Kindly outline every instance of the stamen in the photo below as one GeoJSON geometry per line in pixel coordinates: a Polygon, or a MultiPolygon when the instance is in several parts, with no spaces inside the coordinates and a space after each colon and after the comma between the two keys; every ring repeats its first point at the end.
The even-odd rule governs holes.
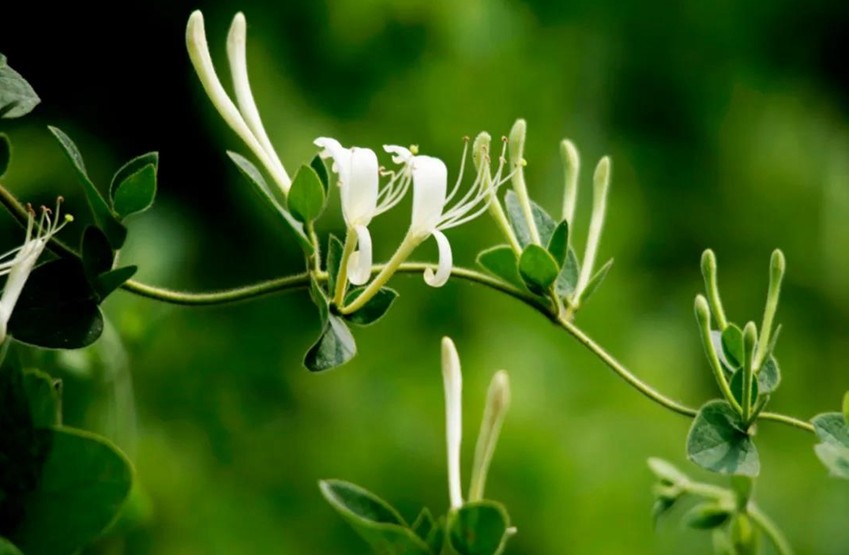
{"type": "Polygon", "coordinates": [[[457,180],[454,187],[449,195],[446,199],[445,204],[446,205],[451,201],[458,191],[463,178],[467,155],[469,144],[469,138],[467,135],[464,139],[464,147],[463,152],[461,158],[461,164],[457,180]]]}

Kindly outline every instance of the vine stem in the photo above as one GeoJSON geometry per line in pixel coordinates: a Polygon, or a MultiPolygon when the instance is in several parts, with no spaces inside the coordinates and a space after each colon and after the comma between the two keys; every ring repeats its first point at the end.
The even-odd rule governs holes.
{"type": "Polygon", "coordinates": [[[750,503],[747,511],[752,520],[756,522],[761,529],[774,545],[780,555],[793,555],[794,551],[789,542],[775,523],[754,503],[750,503]]]}
{"type": "MultiPolygon", "coordinates": [[[[693,417],[698,413],[696,409],[680,403],[664,395],[640,379],[572,322],[566,315],[553,314],[549,304],[528,293],[487,275],[468,268],[454,267],[451,271],[452,276],[482,285],[506,294],[538,311],[563,329],[594,354],[615,373],[627,383],[650,400],[680,415],[693,417]]],[[[283,291],[309,288],[311,275],[308,271],[299,274],[273,279],[231,289],[201,293],[172,290],[130,280],[121,285],[124,290],[148,298],[172,304],[194,306],[223,304],[251,299],[283,291]]],[[[0,183],[0,203],[23,225],[27,224],[27,209],[0,183]]],[[[783,414],[764,412],[759,415],[759,420],[770,420],[810,432],[815,430],[810,423],[783,414]]],[[[429,268],[436,270],[436,264],[413,262],[406,262],[397,266],[395,271],[401,273],[420,273],[429,268]]],[[[48,248],[57,256],[79,258],[78,254],[71,248],[52,237],[48,248]]],[[[315,279],[324,281],[329,278],[325,272],[317,272],[312,274],[315,279]]],[[[372,268],[373,273],[380,273],[386,265],[377,265],[372,268]]]]}

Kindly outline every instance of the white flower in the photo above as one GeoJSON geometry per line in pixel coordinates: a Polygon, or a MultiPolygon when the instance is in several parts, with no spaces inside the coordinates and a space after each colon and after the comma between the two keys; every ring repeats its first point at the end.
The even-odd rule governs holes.
{"type": "Polygon", "coordinates": [[[13,311],[26,282],[36,263],[50,239],[63,227],[65,223],[73,220],[72,216],[66,215],[60,225],[59,210],[61,203],[61,197],[57,203],[55,215],[51,215],[50,209],[42,208],[41,216],[36,229],[34,211],[30,207],[25,239],[22,245],[0,256],[0,276],[8,276],[0,300],[0,345],[5,341],[7,333],[7,326],[13,311]]]}
{"type": "Polygon", "coordinates": [[[187,49],[192,63],[208,96],[219,113],[225,121],[247,145],[272,177],[284,194],[288,194],[291,184],[291,180],[272,146],[262,123],[253,97],[248,78],[246,59],[246,19],[240,11],[234,18],[228,36],[227,47],[228,59],[238,107],[234,103],[226,92],[214,69],[206,38],[203,15],[197,10],[191,14],[187,25],[186,36],[187,49]]]}
{"type": "Polygon", "coordinates": [[[358,250],[352,253],[349,259],[347,271],[350,282],[355,285],[361,285],[367,282],[371,274],[372,260],[372,241],[367,227],[373,218],[395,206],[403,197],[411,181],[410,177],[399,174],[392,174],[392,179],[381,191],[379,187],[380,170],[376,155],[371,149],[355,147],[345,148],[336,139],[323,137],[313,142],[322,149],[319,153],[322,158],[329,158],[333,159],[332,170],[339,175],[338,182],[344,219],[348,230],[356,234],[358,250]]]}

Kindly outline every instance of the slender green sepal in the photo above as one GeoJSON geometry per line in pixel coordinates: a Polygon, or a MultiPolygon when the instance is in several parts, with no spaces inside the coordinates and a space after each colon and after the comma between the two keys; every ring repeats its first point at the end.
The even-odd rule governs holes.
{"type": "Polygon", "coordinates": [[[720,331],[724,330],[728,324],[723,308],[719,292],[717,278],[717,263],[715,255],[711,249],[708,249],[703,252],[701,260],[701,268],[705,284],[705,288],[712,312],[720,331]]]}
{"type": "Polygon", "coordinates": [[[755,347],[757,340],[757,330],[754,322],[748,322],[743,331],[744,355],[743,368],[742,401],[741,399],[743,421],[748,423],[750,421],[752,406],[752,389],[754,373],[753,368],[753,359],[755,347]]]}

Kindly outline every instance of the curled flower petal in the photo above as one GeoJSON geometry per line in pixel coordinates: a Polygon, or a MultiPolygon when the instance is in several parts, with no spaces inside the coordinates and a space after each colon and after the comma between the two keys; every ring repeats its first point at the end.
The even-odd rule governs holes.
{"type": "Polygon", "coordinates": [[[340,184],[349,180],[350,160],[350,150],[343,147],[337,140],[332,138],[321,137],[314,140],[314,144],[322,149],[319,154],[322,159],[332,158],[332,164],[331,169],[339,175],[339,180],[340,184]]]}
{"type": "Polygon", "coordinates": [[[357,235],[358,250],[352,253],[349,259],[348,268],[348,277],[350,282],[354,285],[362,285],[368,282],[371,274],[372,260],[372,241],[367,227],[363,225],[357,225],[353,228],[357,235]]]}
{"type": "Polygon", "coordinates": [[[447,169],[443,161],[434,157],[420,155],[415,157],[412,170],[413,182],[413,211],[410,232],[418,236],[426,236],[436,229],[441,219],[446,197],[447,183],[447,169]]]}
{"type": "Polygon", "coordinates": [[[458,508],[463,505],[460,467],[460,450],[462,438],[462,377],[459,358],[453,341],[445,336],[442,341],[442,369],[444,385],[446,413],[446,430],[449,488],[450,499],[452,508],[458,508]]]}
{"type": "Polygon", "coordinates": [[[431,268],[427,268],[424,273],[424,279],[427,284],[433,287],[441,287],[446,283],[450,276],[453,263],[451,246],[446,236],[440,230],[435,230],[431,233],[437,242],[439,255],[437,271],[434,273],[431,268]]]}
{"type": "Polygon", "coordinates": [[[397,145],[384,145],[384,149],[387,153],[394,154],[392,157],[392,161],[397,164],[409,165],[413,161],[414,155],[408,148],[397,145]]]}

